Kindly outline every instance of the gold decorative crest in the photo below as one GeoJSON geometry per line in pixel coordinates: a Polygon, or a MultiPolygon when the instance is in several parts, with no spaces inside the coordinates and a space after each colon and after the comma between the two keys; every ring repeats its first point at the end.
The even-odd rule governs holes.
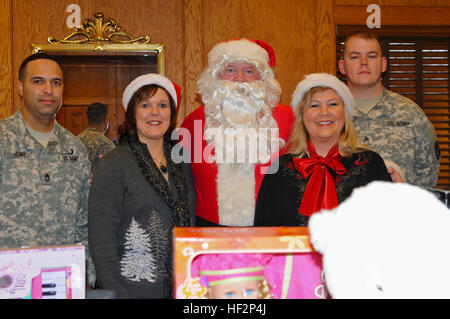
{"type": "Polygon", "coordinates": [[[112,54],[122,53],[129,54],[137,54],[145,56],[157,56],[158,73],[165,75],[165,44],[151,44],[149,35],[134,38],[130,35],[112,19],[104,19],[104,14],[100,12],[94,13],[94,19],[90,18],[86,19],[80,28],[74,27],[71,34],[60,40],[53,37],[48,37],[48,43],[36,44],[32,44],[32,53],[45,52],[52,54],[68,54],[75,55],[79,54],[83,55],[112,54]]]}
{"type": "Polygon", "coordinates": [[[148,35],[136,38],[134,38],[127,33],[123,27],[119,26],[112,18],[104,20],[104,14],[100,12],[94,13],[94,19],[89,18],[88,17],[80,28],[75,27],[70,35],[61,40],[56,39],[52,37],[48,37],[48,42],[52,44],[92,44],[96,45],[116,43],[128,44],[131,43],[137,43],[146,44],[150,42],[150,38],[148,35]]]}

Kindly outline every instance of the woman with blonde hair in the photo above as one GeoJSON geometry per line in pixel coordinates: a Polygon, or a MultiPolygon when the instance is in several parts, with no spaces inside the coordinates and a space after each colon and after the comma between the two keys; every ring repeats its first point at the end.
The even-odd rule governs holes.
{"type": "Polygon", "coordinates": [[[265,175],[258,196],[255,215],[255,226],[307,226],[309,218],[312,214],[323,209],[332,209],[349,197],[353,189],[377,180],[391,181],[391,178],[381,157],[359,141],[352,123],[352,116],[354,109],[354,100],[350,91],[344,83],[334,76],[326,73],[314,73],[306,76],[298,85],[293,95],[292,106],[296,115],[296,121],[288,146],[288,153],[279,158],[277,173],[265,175]]]}

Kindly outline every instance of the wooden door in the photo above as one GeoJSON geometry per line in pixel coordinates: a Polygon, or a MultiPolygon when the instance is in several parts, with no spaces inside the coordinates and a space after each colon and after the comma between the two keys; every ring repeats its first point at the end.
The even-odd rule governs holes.
{"type": "Polygon", "coordinates": [[[124,119],[124,110],[122,104],[122,94],[126,87],[133,79],[142,74],[158,72],[157,64],[155,58],[146,56],[122,55],[84,55],[74,56],[65,55],[58,57],[63,69],[65,86],[63,104],[57,115],[57,121],[73,133],[77,135],[86,129],[88,125],[86,112],[89,105],[95,102],[100,102],[108,105],[109,114],[110,128],[106,134],[111,139],[117,139],[117,129],[124,119]]]}

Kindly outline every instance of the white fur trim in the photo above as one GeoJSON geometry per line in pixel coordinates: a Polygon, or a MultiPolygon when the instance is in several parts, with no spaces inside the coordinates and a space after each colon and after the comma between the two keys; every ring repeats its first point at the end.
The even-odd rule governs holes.
{"type": "Polygon", "coordinates": [[[333,210],[323,210],[312,215],[308,224],[310,240],[315,249],[322,254],[324,275],[328,289],[333,299],[400,299],[419,299],[450,298],[449,286],[450,282],[450,257],[448,250],[450,239],[450,218],[449,209],[431,192],[421,187],[404,183],[394,183],[382,181],[375,181],[367,185],[354,189],[350,197],[333,210]]]}
{"type": "Polygon", "coordinates": [[[124,91],[122,99],[123,106],[125,111],[127,110],[128,104],[131,98],[136,91],[142,87],[146,85],[155,84],[160,86],[164,88],[170,95],[177,105],[178,105],[177,93],[173,84],[168,78],[159,74],[153,73],[149,73],[151,74],[146,74],[138,77],[131,82],[129,84],[124,91]]]}
{"type": "Polygon", "coordinates": [[[218,171],[217,184],[219,224],[226,226],[253,226],[254,221],[255,199],[255,164],[239,164],[217,163],[218,171]]]}
{"type": "Polygon", "coordinates": [[[292,100],[291,105],[295,113],[297,109],[304,96],[310,89],[315,87],[322,86],[328,87],[336,91],[343,101],[350,115],[354,115],[355,102],[352,94],[346,84],[333,75],[326,73],[315,73],[306,75],[302,81],[298,84],[292,96],[292,100]]]}
{"type": "Polygon", "coordinates": [[[217,44],[208,54],[208,61],[209,65],[214,65],[218,64],[223,56],[230,60],[237,59],[247,59],[252,60],[263,64],[268,70],[269,68],[268,64],[269,58],[267,51],[259,45],[253,42],[246,39],[240,39],[238,40],[234,40],[217,44]]]}

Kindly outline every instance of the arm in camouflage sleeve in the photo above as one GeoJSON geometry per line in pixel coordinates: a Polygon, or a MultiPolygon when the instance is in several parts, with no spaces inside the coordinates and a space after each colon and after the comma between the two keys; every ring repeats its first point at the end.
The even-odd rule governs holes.
{"type": "Polygon", "coordinates": [[[76,229],[75,234],[75,238],[77,243],[82,243],[86,248],[85,255],[86,253],[86,268],[87,282],[90,286],[94,287],[96,278],[95,270],[89,250],[88,241],[88,200],[89,192],[90,184],[89,186],[90,170],[90,163],[88,160],[88,156],[86,151],[84,151],[80,173],[82,176],[82,187],[79,194],[78,211],[76,229]]]}
{"type": "Polygon", "coordinates": [[[440,160],[440,151],[434,127],[424,113],[418,120],[414,128],[415,132],[415,153],[414,164],[415,180],[410,182],[413,184],[428,187],[436,187],[439,172],[440,160]]]}

